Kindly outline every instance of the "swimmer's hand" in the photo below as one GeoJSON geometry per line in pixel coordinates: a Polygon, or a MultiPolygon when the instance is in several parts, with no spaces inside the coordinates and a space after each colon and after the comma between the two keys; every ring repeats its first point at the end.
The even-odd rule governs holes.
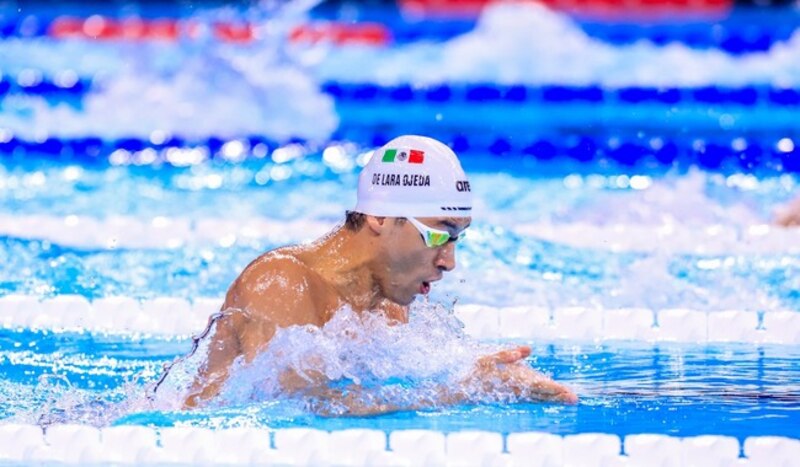
{"type": "Polygon", "coordinates": [[[529,367],[524,361],[531,353],[531,349],[525,345],[505,350],[481,358],[477,361],[474,372],[464,383],[468,391],[476,389],[484,394],[489,394],[511,390],[521,400],[559,402],[571,404],[577,403],[578,397],[568,388],[529,367]]]}

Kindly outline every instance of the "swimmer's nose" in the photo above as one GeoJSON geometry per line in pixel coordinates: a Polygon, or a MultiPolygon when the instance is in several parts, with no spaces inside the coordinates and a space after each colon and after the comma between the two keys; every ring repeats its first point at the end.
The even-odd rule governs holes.
{"type": "Polygon", "coordinates": [[[436,257],[435,265],[439,270],[446,271],[451,271],[456,267],[455,252],[455,242],[448,242],[440,248],[436,257]]]}

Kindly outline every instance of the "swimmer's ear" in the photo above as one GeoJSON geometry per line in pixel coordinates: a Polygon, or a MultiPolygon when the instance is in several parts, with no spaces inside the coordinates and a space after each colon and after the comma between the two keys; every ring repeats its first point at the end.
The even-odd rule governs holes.
{"type": "Polygon", "coordinates": [[[366,217],[366,224],[371,230],[377,234],[380,234],[387,225],[387,217],[379,217],[368,215],[366,217]]]}

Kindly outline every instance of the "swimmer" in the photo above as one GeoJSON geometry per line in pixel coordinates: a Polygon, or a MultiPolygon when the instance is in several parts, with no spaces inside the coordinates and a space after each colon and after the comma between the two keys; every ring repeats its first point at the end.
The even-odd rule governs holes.
{"type": "Polygon", "coordinates": [[[774,223],[783,227],[793,227],[800,226],[800,197],[798,197],[778,210],[774,223]]]}
{"type": "MultiPolygon", "coordinates": [[[[236,310],[217,322],[217,329],[210,342],[207,360],[200,370],[185,402],[185,407],[195,407],[218,394],[235,360],[240,359],[248,363],[264,350],[278,327],[301,325],[324,326],[341,307],[349,306],[357,313],[383,313],[390,322],[400,325],[408,322],[408,307],[417,296],[427,294],[434,283],[456,267],[455,244],[471,223],[472,199],[469,183],[456,155],[441,142],[422,136],[400,136],[376,151],[359,176],[356,207],[347,213],[344,224],[309,245],[284,247],[265,253],[247,266],[228,290],[222,310],[236,310]]],[[[574,403],[578,400],[573,392],[529,367],[524,361],[530,354],[530,347],[519,346],[480,358],[463,386],[482,387],[488,392],[500,385],[523,400],[574,403]]],[[[469,401],[465,392],[455,388],[442,391],[440,400],[432,401],[431,406],[469,401]]],[[[288,391],[308,389],[309,380],[287,373],[280,383],[288,391]]],[[[378,413],[402,408],[352,406],[349,414],[378,413]]],[[[324,391],[325,375],[318,375],[319,391],[324,391]]]]}

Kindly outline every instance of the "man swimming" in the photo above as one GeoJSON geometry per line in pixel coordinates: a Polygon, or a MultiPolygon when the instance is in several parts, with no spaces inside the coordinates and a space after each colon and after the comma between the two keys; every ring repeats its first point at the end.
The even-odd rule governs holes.
{"type": "MultiPolygon", "coordinates": [[[[400,136],[376,151],[359,176],[357,203],[342,226],[309,245],[284,247],[265,253],[247,266],[228,291],[222,309],[231,312],[217,322],[207,358],[185,403],[186,407],[195,407],[218,394],[234,361],[241,358],[247,364],[266,348],[277,329],[297,325],[323,326],[337,311],[348,305],[356,313],[383,313],[390,322],[400,325],[408,322],[408,307],[417,295],[429,293],[432,284],[456,267],[455,244],[471,221],[472,199],[469,183],[454,152],[438,141],[422,136],[400,136]]],[[[530,353],[529,347],[519,346],[477,360],[468,383],[485,382],[486,387],[499,384],[523,400],[538,400],[574,403],[578,399],[570,390],[535,371],[523,362],[530,353]]],[[[280,384],[288,391],[307,388],[309,384],[325,385],[325,375],[317,375],[314,382],[287,372],[280,384]]],[[[454,388],[444,391],[434,405],[469,401],[464,392],[454,388]]],[[[391,407],[366,407],[353,405],[349,413],[372,413],[396,409],[391,407]]]]}

